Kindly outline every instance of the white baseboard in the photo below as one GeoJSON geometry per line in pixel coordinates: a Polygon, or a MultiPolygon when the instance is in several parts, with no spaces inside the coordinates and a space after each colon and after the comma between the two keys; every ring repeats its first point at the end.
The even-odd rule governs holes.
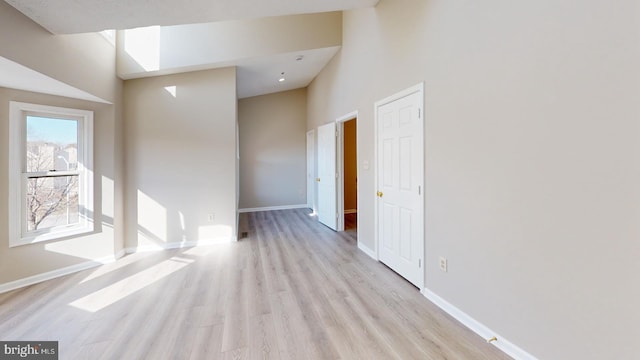
{"type": "Polygon", "coordinates": [[[49,280],[64,276],[95,267],[113,262],[124,255],[124,249],[112,256],[108,256],[70,266],[47,272],[31,276],[21,279],[2,284],[0,284],[0,293],[3,293],[49,280]]]}
{"type": "Polygon", "coordinates": [[[370,257],[377,261],[378,261],[377,255],[375,251],[362,244],[361,242],[357,242],[359,243],[357,245],[359,250],[360,250],[370,257]]]}
{"type": "Polygon", "coordinates": [[[474,332],[485,339],[489,339],[495,336],[498,340],[491,342],[491,343],[503,352],[517,360],[536,360],[538,359],[517,346],[479,322],[468,315],[431,291],[425,288],[421,292],[426,298],[474,332]]]}
{"type": "Polygon", "coordinates": [[[344,209],[344,214],[353,214],[358,212],[357,209],[346,209],[345,211],[344,209]]]}
{"type": "Polygon", "coordinates": [[[183,248],[212,245],[234,242],[237,241],[237,237],[221,237],[223,238],[207,239],[192,241],[176,242],[161,244],[157,244],[147,245],[135,247],[129,247],[124,250],[127,254],[145,252],[150,252],[166,250],[170,249],[183,248]]]}
{"type": "Polygon", "coordinates": [[[277,206],[265,207],[251,208],[247,208],[239,209],[238,211],[239,213],[256,212],[265,211],[282,210],[293,209],[308,208],[307,204],[300,204],[298,205],[289,205],[277,206]]]}

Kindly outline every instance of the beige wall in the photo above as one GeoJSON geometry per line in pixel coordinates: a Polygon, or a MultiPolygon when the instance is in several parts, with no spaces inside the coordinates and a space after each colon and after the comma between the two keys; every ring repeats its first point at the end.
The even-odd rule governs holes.
{"type": "Polygon", "coordinates": [[[114,103],[110,105],[9,89],[0,89],[0,205],[0,238],[0,286],[29,277],[112,257],[122,249],[123,237],[122,215],[123,207],[121,135],[122,128],[121,107],[121,81],[115,76],[115,48],[97,34],[72,35],[55,37],[4,2],[0,2],[0,56],[22,64],[32,69],[114,103]],[[9,101],[17,101],[90,110],[94,111],[94,204],[95,232],[89,235],[8,248],[8,201],[9,101]]]}
{"type": "Polygon", "coordinates": [[[344,168],[344,182],[343,186],[344,192],[344,210],[357,210],[357,148],[357,119],[346,121],[343,126],[344,162],[343,164],[344,168]]]}
{"type": "Polygon", "coordinates": [[[126,194],[126,247],[146,248],[187,241],[227,241],[235,238],[237,232],[236,215],[236,101],[235,67],[126,81],[124,86],[125,106],[126,194]],[[167,90],[175,86],[176,97],[167,90]],[[214,219],[210,222],[208,214],[214,214],[214,219]]]}
{"type": "Polygon", "coordinates": [[[238,103],[238,108],[240,147],[240,208],[255,208],[306,204],[306,88],[242,99],[238,103]]]}
{"type": "Polygon", "coordinates": [[[354,110],[359,110],[358,128],[359,180],[359,242],[373,250],[374,169],[363,170],[362,160],[374,164],[373,102],[415,84],[425,81],[426,255],[426,288],[530,353],[542,359],[632,359],[638,355],[640,287],[637,278],[640,273],[640,229],[637,218],[640,211],[640,133],[638,99],[640,95],[640,39],[636,1],[564,3],[547,0],[533,2],[382,0],[376,8],[345,12],[343,49],[309,87],[309,130],[354,110]],[[448,257],[449,273],[438,271],[438,256],[448,257]]]}
{"type": "Polygon", "coordinates": [[[121,83],[115,76],[115,70],[116,60],[114,47],[100,35],[96,33],[54,36],[43,28],[3,1],[0,1],[0,56],[4,57],[67,84],[90,93],[98,97],[114,103],[120,100],[119,89],[121,83]]]}

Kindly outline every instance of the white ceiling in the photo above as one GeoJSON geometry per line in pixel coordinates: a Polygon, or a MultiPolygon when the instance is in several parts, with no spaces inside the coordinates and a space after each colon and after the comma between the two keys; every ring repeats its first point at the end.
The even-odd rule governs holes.
{"type": "MultiPolygon", "coordinates": [[[[155,25],[165,26],[289,15],[336,11],[375,6],[379,0],[192,0],[186,1],[166,0],[6,0],[5,1],[54,34],[66,34],[95,32],[107,29],[127,29],[155,25]]],[[[308,49],[294,53],[278,54],[248,59],[239,59],[221,64],[200,64],[200,68],[214,68],[224,66],[238,66],[238,81],[237,86],[239,98],[254,96],[288,90],[307,86],[338,51],[339,47],[308,49]],[[274,75],[285,71],[286,82],[280,83],[274,75]],[[296,55],[304,55],[304,62],[295,62],[296,55]]],[[[174,73],[196,70],[191,68],[177,68],[164,73],[174,73]]],[[[54,82],[48,81],[50,87],[59,93],[61,83],[53,87],[54,82]]],[[[161,75],[158,73],[149,73],[127,78],[161,75]]],[[[71,96],[87,99],[87,93],[71,96]]],[[[16,86],[3,84],[8,87],[20,88],[16,86]]],[[[66,96],[70,96],[71,92],[67,89],[66,96]]],[[[37,90],[33,85],[28,90],[37,90]]]]}
{"type": "Polygon", "coordinates": [[[375,6],[379,0],[191,0],[187,1],[171,0],[52,0],[5,0],[5,1],[54,34],[65,34],[95,32],[110,29],[120,30],[155,25],[162,26],[255,18],[286,15],[313,13],[346,10],[355,8],[375,6]]]}
{"type": "Polygon", "coordinates": [[[243,98],[306,87],[333,57],[339,51],[340,46],[331,47],[276,55],[254,59],[241,60],[237,62],[238,97],[243,98]],[[285,81],[279,82],[280,73],[276,69],[284,70],[285,81]],[[300,56],[304,58],[300,61],[295,60],[300,56]]]}

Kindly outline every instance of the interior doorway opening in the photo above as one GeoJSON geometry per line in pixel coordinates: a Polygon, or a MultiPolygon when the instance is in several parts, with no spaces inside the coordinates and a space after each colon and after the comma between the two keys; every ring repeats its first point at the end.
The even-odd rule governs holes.
{"type": "Polygon", "coordinates": [[[316,178],[315,159],[316,155],[315,148],[316,150],[315,137],[315,130],[311,130],[307,132],[306,143],[306,152],[307,164],[306,168],[307,176],[307,207],[312,210],[312,215],[315,216],[317,211],[316,204],[316,178]]]}
{"type": "Polygon", "coordinates": [[[353,112],[337,119],[338,139],[337,169],[338,177],[338,231],[345,231],[357,240],[358,216],[358,166],[357,143],[357,112],[353,112]]]}
{"type": "Polygon", "coordinates": [[[344,149],[343,156],[343,178],[344,200],[343,204],[344,218],[344,231],[357,234],[357,146],[357,135],[356,118],[343,123],[343,145],[344,149]]]}

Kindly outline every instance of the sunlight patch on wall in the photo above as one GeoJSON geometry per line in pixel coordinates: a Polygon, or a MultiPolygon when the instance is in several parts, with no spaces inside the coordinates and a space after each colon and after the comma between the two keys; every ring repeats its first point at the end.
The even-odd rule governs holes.
{"type": "Polygon", "coordinates": [[[182,233],[182,242],[186,242],[187,241],[186,230],[185,218],[184,214],[180,211],[178,213],[180,225],[182,233]]]}
{"type": "Polygon", "coordinates": [[[156,71],[160,69],[160,38],[161,30],[160,26],[150,26],[152,27],[147,27],[124,30],[124,48],[126,53],[146,71],[156,71]]]}
{"type": "MultiPolygon", "coordinates": [[[[102,199],[115,199],[115,185],[113,180],[108,177],[102,176],[102,199]]],[[[109,225],[113,226],[113,220],[115,212],[114,209],[114,201],[102,201],[102,213],[103,217],[109,218],[109,225]]]]}
{"type": "Polygon", "coordinates": [[[112,29],[108,29],[110,30],[104,30],[98,33],[101,35],[107,40],[110,44],[115,46],[116,42],[116,30],[112,29]]]}
{"type": "Polygon", "coordinates": [[[186,230],[185,222],[185,218],[184,214],[180,211],[178,213],[180,222],[181,230],[184,231],[186,230]]]}
{"type": "Polygon", "coordinates": [[[211,225],[207,226],[200,226],[198,229],[198,241],[203,241],[207,240],[224,242],[228,242],[234,238],[232,228],[231,226],[223,225],[211,225]]]}
{"type": "MultiPolygon", "coordinates": [[[[112,252],[113,247],[112,243],[104,241],[98,242],[92,239],[88,239],[87,237],[76,237],[71,239],[53,241],[45,243],[44,247],[45,251],[64,255],[81,259],[89,260],[97,264],[107,262],[107,259],[112,252]]],[[[110,236],[111,230],[107,234],[106,229],[103,229],[107,236],[110,236]]]]}
{"type": "Polygon", "coordinates": [[[138,238],[144,238],[153,242],[167,242],[167,210],[161,205],[138,189],[138,202],[137,206],[138,228],[138,238]]]}
{"type": "Polygon", "coordinates": [[[175,86],[168,86],[163,88],[171,95],[175,98],[177,97],[177,87],[175,86]]]}

